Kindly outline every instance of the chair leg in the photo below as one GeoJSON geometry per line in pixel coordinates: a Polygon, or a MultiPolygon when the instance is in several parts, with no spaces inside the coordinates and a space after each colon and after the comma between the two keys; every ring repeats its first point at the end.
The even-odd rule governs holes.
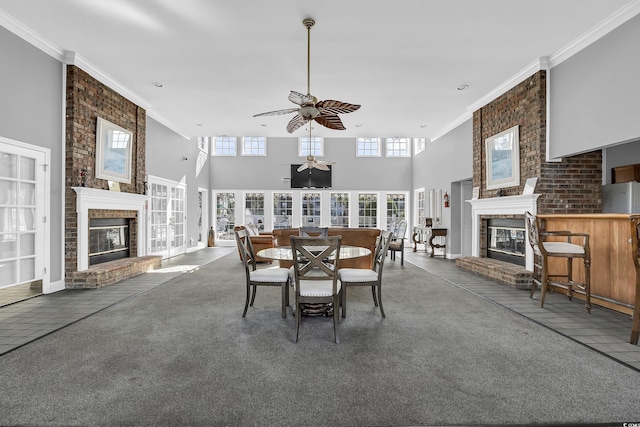
{"type": "Polygon", "coordinates": [[[253,306],[254,304],[257,288],[257,286],[255,285],[253,285],[253,291],[250,303],[250,306],[253,306]]]}
{"type": "Polygon", "coordinates": [[[404,243],[401,247],[400,251],[401,253],[401,266],[403,266],[404,262],[404,243]]]}
{"type": "Polygon", "coordinates": [[[584,261],[585,281],[585,293],[586,305],[585,305],[588,313],[590,314],[591,312],[591,306],[590,283],[590,259],[585,259],[584,261]]]}
{"type": "Polygon", "coordinates": [[[386,318],[383,307],[381,293],[381,285],[379,285],[377,286],[378,290],[378,300],[381,314],[383,318],[386,318]]]}
{"type": "Polygon", "coordinates": [[[334,339],[336,344],[340,344],[340,340],[338,332],[338,320],[339,322],[338,306],[340,299],[341,295],[339,294],[335,296],[334,297],[334,308],[333,313],[334,335],[334,339]]]}
{"type": "Polygon", "coordinates": [[[286,307],[288,304],[288,282],[286,282],[281,285],[281,312],[282,318],[286,318],[286,307]]]}
{"type": "Polygon", "coordinates": [[[301,315],[301,308],[296,297],[296,330],[294,339],[294,343],[298,342],[299,331],[300,327],[301,315]]]}
{"type": "Polygon", "coordinates": [[[377,308],[378,306],[378,302],[375,289],[375,286],[373,286],[371,287],[372,293],[374,304],[377,308]]]}
{"type": "Polygon", "coordinates": [[[246,289],[246,298],[245,305],[242,317],[245,317],[247,312],[250,300],[250,298],[251,286],[247,284],[246,289]]]}
{"type": "MultiPolygon", "coordinates": [[[[571,258],[567,258],[567,279],[568,283],[573,283],[572,272],[572,267],[573,259],[571,258]]],[[[569,284],[568,289],[567,296],[570,301],[572,300],[573,296],[573,286],[569,284]]]]}
{"type": "MultiPolygon", "coordinates": [[[[341,293],[341,301],[342,309],[341,307],[342,313],[341,315],[343,319],[344,318],[346,317],[346,283],[343,282],[341,285],[342,286],[341,293]]],[[[334,307],[334,311],[335,313],[335,309],[334,307]]]]}
{"type": "Polygon", "coordinates": [[[541,290],[540,303],[540,307],[543,308],[547,290],[548,280],[547,276],[548,268],[546,263],[543,259],[543,262],[541,274],[541,290]]]}

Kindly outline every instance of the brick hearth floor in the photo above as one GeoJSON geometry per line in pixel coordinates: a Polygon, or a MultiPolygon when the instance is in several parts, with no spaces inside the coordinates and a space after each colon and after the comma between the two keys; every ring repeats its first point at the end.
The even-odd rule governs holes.
{"type": "MultiPolygon", "coordinates": [[[[405,261],[441,278],[453,285],[515,312],[556,332],[608,356],[633,369],[640,371],[640,347],[628,343],[631,327],[631,317],[596,305],[588,315],[581,301],[569,301],[564,295],[548,293],[543,310],[539,306],[539,290],[533,300],[529,298],[529,290],[512,288],[474,274],[456,267],[455,261],[438,258],[429,258],[425,252],[413,253],[408,246],[405,251],[405,261]]],[[[160,270],[143,274],[103,288],[87,290],[67,290],[51,294],[38,296],[16,303],[0,307],[0,355],[22,346],[131,297],[144,298],[144,293],[155,287],[168,282],[179,275],[184,274],[236,250],[217,246],[164,260],[160,270]]],[[[400,268],[399,257],[395,262],[387,259],[388,268],[400,268]]]]}

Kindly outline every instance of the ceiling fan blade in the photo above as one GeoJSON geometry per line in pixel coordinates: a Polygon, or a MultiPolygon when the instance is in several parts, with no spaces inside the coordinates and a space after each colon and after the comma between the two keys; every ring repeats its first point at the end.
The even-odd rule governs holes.
{"type": "Polygon", "coordinates": [[[336,163],[332,161],[320,160],[316,160],[316,162],[320,164],[331,165],[335,164],[336,163]]]}
{"type": "Polygon", "coordinates": [[[301,172],[307,169],[308,167],[309,169],[309,164],[307,163],[302,164],[300,167],[297,168],[297,172],[301,172]]]}
{"type": "Polygon", "coordinates": [[[325,164],[316,162],[314,165],[315,168],[319,170],[328,171],[330,170],[329,166],[325,164]]]}
{"type": "Polygon", "coordinates": [[[346,129],[343,124],[341,120],[337,115],[326,114],[322,114],[319,116],[313,119],[321,125],[331,129],[338,130],[344,130],[346,129]]]}
{"type": "Polygon", "coordinates": [[[267,116],[271,116],[289,114],[295,112],[296,112],[300,109],[297,108],[289,108],[291,109],[286,109],[267,112],[262,113],[254,115],[253,117],[267,116]]]}
{"type": "Polygon", "coordinates": [[[305,95],[301,93],[295,91],[291,91],[288,98],[290,101],[301,106],[306,105],[314,104],[317,100],[313,96],[309,95],[305,95]]]}
{"type": "Polygon", "coordinates": [[[345,102],[333,100],[325,100],[317,102],[316,106],[322,113],[326,111],[327,113],[332,114],[343,114],[352,112],[358,110],[360,107],[360,105],[347,103],[345,102]]]}
{"type": "Polygon", "coordinates": [[[306,124],[308,120],[307,120],[300,115],[301,114],[296,114],[290,121],[287,126],[287,132],[292,133],[299,128],[306,124]]]}

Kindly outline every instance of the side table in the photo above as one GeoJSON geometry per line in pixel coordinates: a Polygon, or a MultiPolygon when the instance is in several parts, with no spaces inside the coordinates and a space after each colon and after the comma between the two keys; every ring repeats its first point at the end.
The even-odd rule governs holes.
{"type": "Polygon", "coordinates": [[[429,245],[431,248],[431,252],[430,257],[435,257],[435,248],[443,249],[442,257],[446,257],[446,253],[444,250],[446,247],[446,241],[447,229],[443,228],[432,228],[431,233],[429,240],[429,245]],[[435,237],[445,237],[445,243],[441,244],[433,242],[435,237]]]}

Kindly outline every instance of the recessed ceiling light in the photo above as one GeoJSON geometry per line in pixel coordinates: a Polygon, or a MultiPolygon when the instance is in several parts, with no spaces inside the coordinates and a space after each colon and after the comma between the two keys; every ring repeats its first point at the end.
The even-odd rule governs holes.
{"type": "Polygon", "coordinates": [[[260,125],[263,127],[267,127],[267,124],[264,123],[260,125]]]}
{"type": "Polygon", "coordinates": [[[464,85],[459,85],[457,88],[457,90],[461,91],[466,90],[469,86],[470,85],[462,84],[464,85]]]}
{"type": "Polygon", "coordinates": [[[426,124],[422,124],[421,123],[420,128],[426,128],[426,124]]]}
{"type": "Polygon", "coordinates": [[[354,126],[358,127],[362,127],[362,124],[357,124],[354,126]]]}
{"type": "Polygon", "coordinates": [[[204,125],[202,123],[198,123],[196,124],[198,127],[202,127],[204,125]]]}
{"type": "Polygon", "coordinates": [[[152,84],[156,87],[160,88],[164,87],[164,84],[160,82],[155,82],[152,84]]]}

